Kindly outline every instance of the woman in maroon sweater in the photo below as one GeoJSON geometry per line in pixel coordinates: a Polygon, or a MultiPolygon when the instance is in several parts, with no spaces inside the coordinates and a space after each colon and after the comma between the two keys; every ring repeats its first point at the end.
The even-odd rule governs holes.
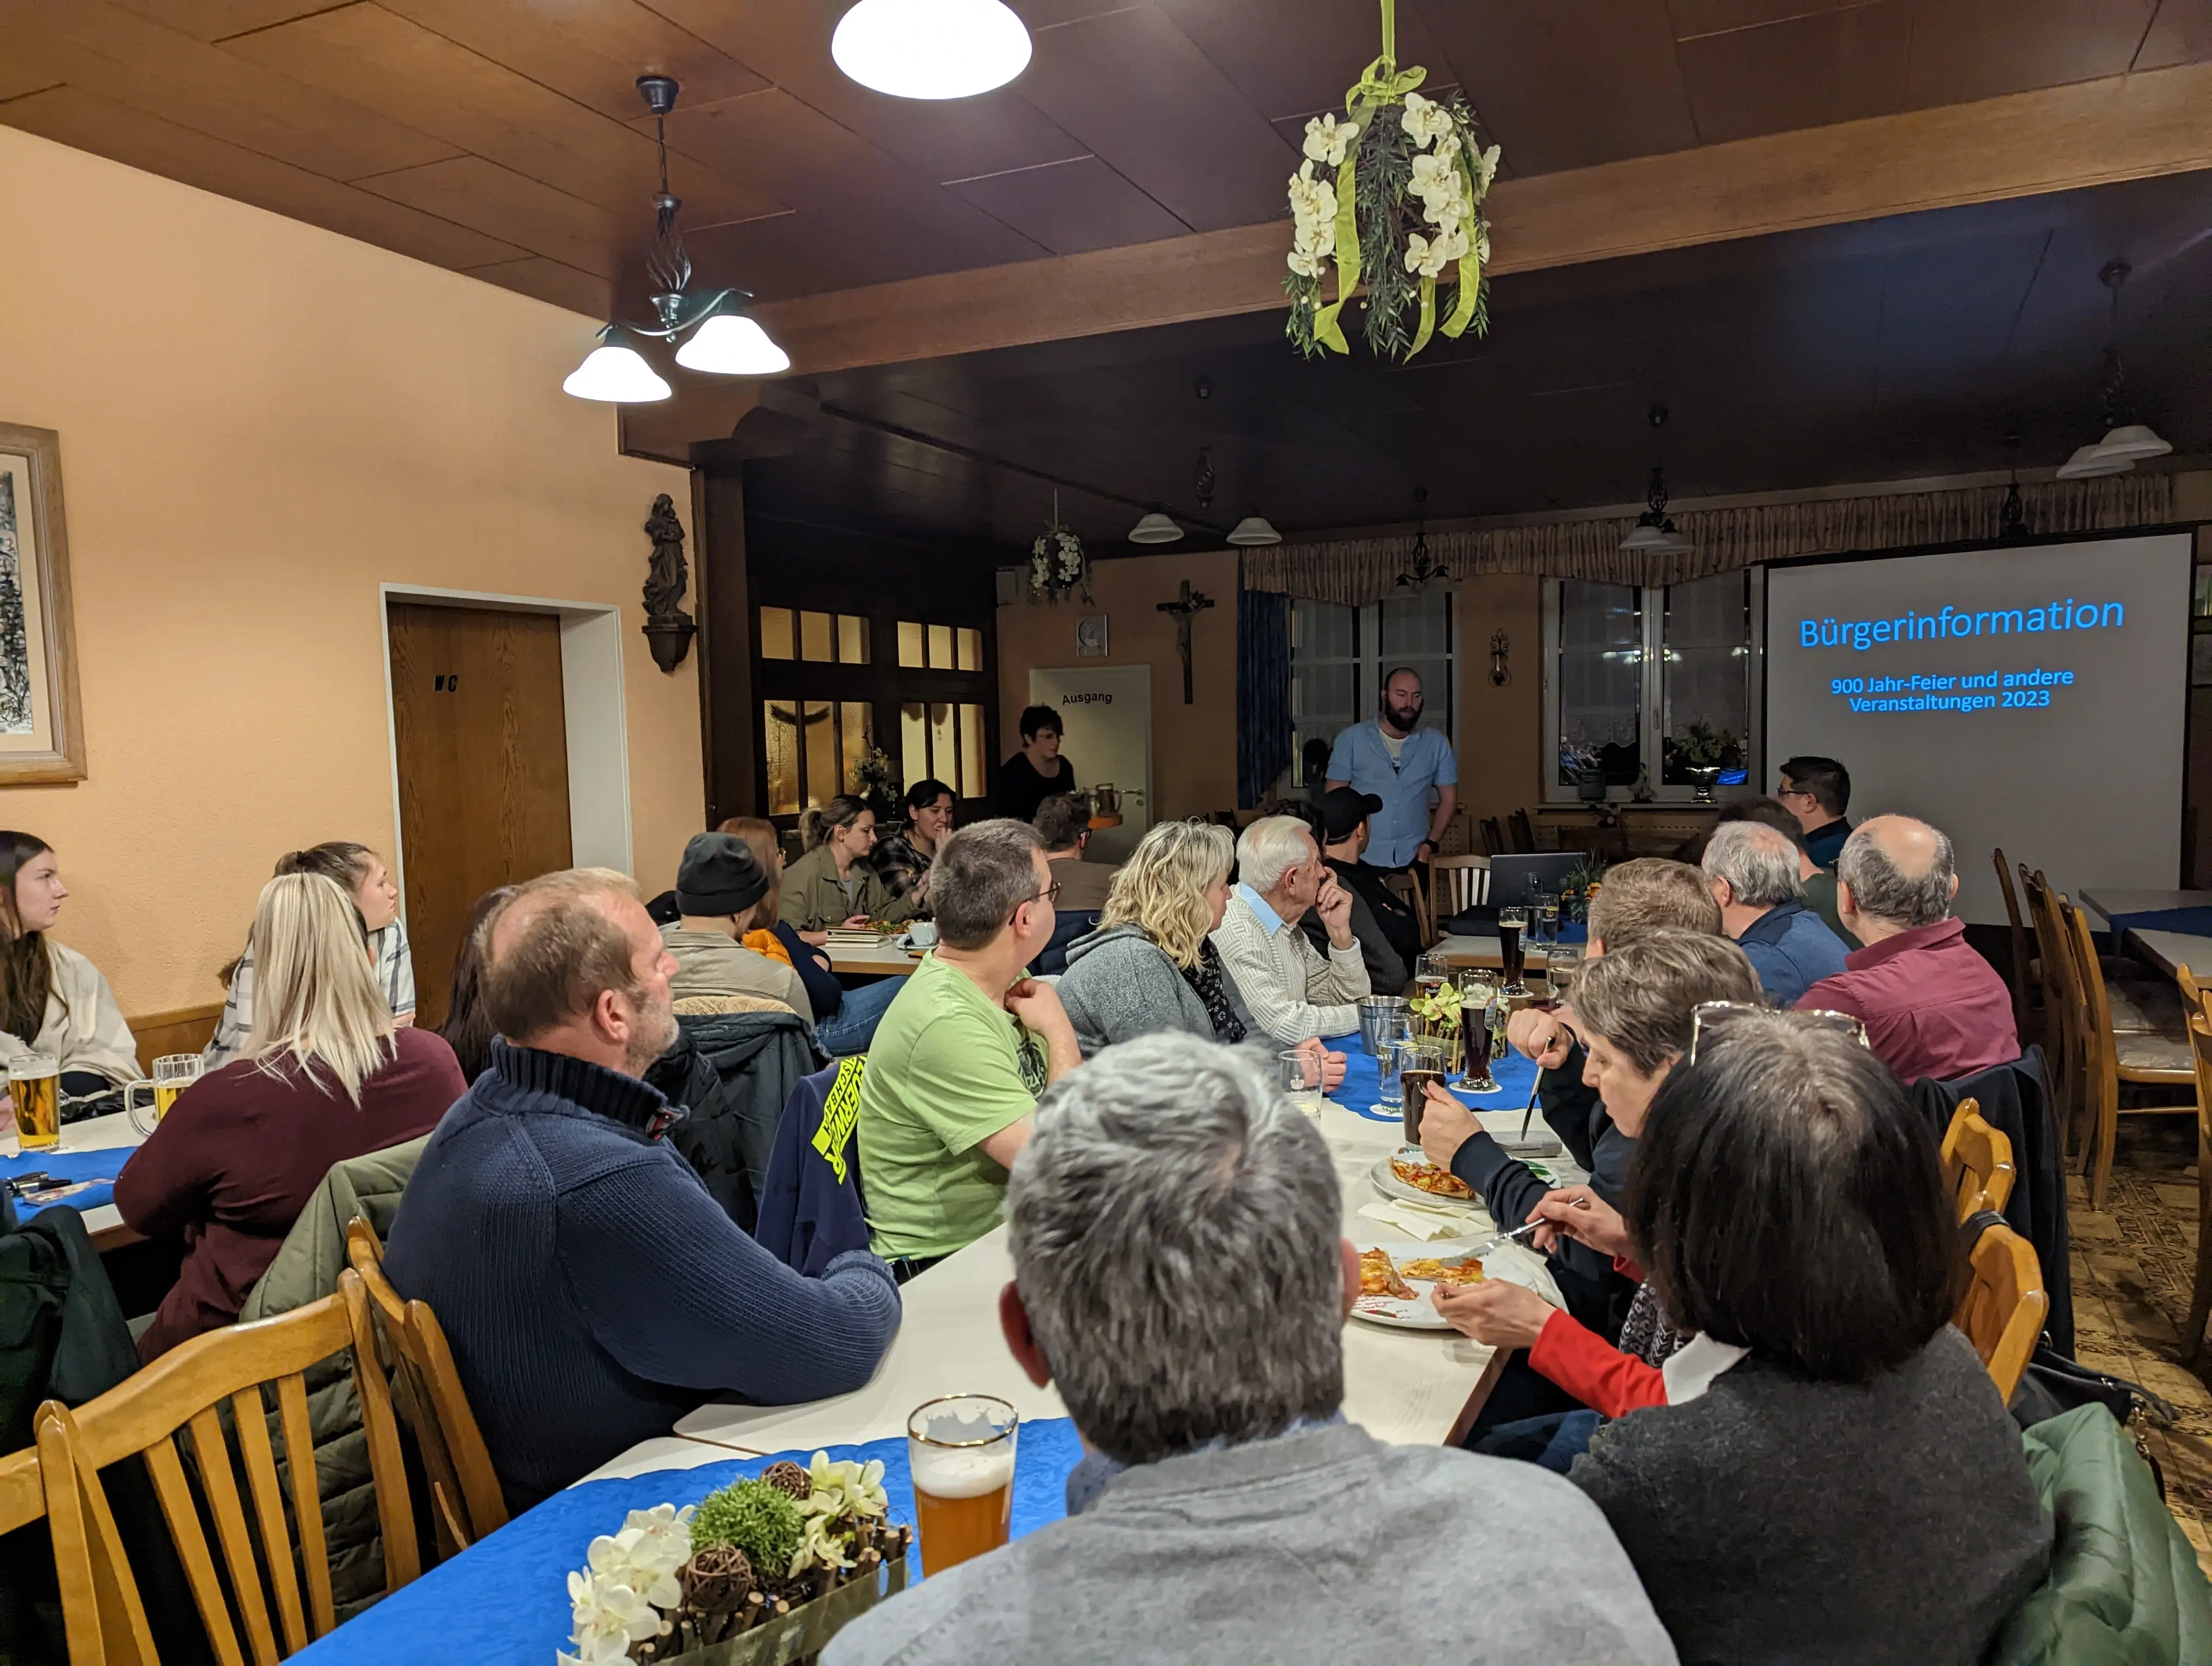
{"type": "Polygon", "coordinates": [[[179,1276],[138,1344],[148,1362],[191,1336],[234,1323],[248,1294],[275,1256],[307,1201],[336,1163],[427,1134],[467,1087],[449,1044],[430,1031],[396,1026],[374,976],[361,915],[337,885],[317,874],[289,874],[270,881],[259,897],[250,943],[258,976],[253,1028],[246,1055],[189,1087],[117,1178],[113,1200],[129,1226],[149,1237],[181,1235],[185,1252],[179,1276]]]}

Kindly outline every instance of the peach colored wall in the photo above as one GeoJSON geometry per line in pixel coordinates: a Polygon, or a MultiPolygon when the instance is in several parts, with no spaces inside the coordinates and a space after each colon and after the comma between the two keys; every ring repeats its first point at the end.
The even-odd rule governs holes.
{"type": "Polygon", "coordinates": [[[1460,706],[1458,728],[1459,804],[1474,818],[1505,818],[1514,809],[1532,807],[1540,800],[1541,581],[1530,575],[1484,575],[1455,587],[1460,706]],[[1509,682],[1501,688],[1490,682],[1491,641],[1501,628],[1507,635],[1509,682]]]}
{"type": "Polygon", "coordinates": [[[59,431],[89,777],[77,785],[0,789],[0,824],[31,830],[54,844],[74,894],[56,934],[102,966],[130,1014],[219,1000],[215,970],[239,949],[258,889],[283,850],[337,836],[392,848],[392,797],[379,585],[386,582],[620,605],[635,870],[648,891],[664,888],[702,808],[696,658],[669,678],[653,667],[638,629],[647,544],[640,528],[658,491],[690,510],[684,471],[617,456],[612,410],[566,398],[558,383],[588,344],[591,321],[508,291],[0,127],[0,420],[59,431]]]}
{"type": "Polygon", "coordinates": [[[1237,556],[1231,551],[1109,559],[1094,566],[1091,606],[1066,600],[1055,605],[1024,600],[996,611],[1002,751],[1010,754],[1019,744],[1018,717],[1028,701],[1030,671],[1039,666],[1152,665],[1152,678],[1154,819],[1182,818],[1232,807],[1237,802],[1237,556]],[[1158,611],[1158,603],[1176,599],[1184,578],[1216,604],[1195,617],[1193,628],[1194,703],[1182,704],[1182,669],[1173,617],[1158,611]],[[1102,612],[1109,617],[1109,656],[1087,663],[1075,654],[1075,627],[1079,618],[1102,612]]]}

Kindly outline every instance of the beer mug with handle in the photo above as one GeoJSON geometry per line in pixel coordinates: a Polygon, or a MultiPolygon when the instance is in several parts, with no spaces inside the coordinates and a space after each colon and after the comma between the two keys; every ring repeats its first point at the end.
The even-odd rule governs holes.
{"type": "Polygon", "coordinates": [[[1012,1497],[1019,1420],[1012,1405],[994,1396],[963,1394],[939,1397],[916,1408],[907,1420],[910,1468],[924,1574],[927,1578],[1008,1543],[1012,1497]]]}
{"type": "Polygon", "coordinates": [[[203,1073],[204,1063],[199,1054],[164,1055],[155,1061],[152,1078],[131,1083],[125,1087],[125,1110],[135,1129],[148,1136],[171,1110],[179,1094],[203,1073]]]}

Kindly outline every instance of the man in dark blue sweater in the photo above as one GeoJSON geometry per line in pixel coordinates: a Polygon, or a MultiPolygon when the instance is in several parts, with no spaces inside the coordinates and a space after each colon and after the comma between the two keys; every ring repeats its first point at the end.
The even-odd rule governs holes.
{"type": "Polygon", "coordinates": [[[386,1254],[386,1270],[402,1295],[427,1302],[440,1318],[511,1510],[522,1511],[645,1438],[668,1433],[676,1419],[714,1395],[769,1404],[799,1403],[856,1389],[870,1377],[899,1326],[900,1298],[887,1268],[865,1250],[836,1256],[818,1279],[802,1278],[736,1226],[662,1134],[681,1113],[639,1078],[676,1035],[668,982],[676,968],[642,904],[615,876],[572,870],[529,882],[489,921],[483,998],[496,1032],[490,1067],[442,1119],[410,1181],[386,1254]]]}

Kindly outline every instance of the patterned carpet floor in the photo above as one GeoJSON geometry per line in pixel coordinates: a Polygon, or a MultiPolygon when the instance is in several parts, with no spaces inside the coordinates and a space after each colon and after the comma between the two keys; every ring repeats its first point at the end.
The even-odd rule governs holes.
{"type": "Polygon", "coordinates": [[[2077,1177],[2069,1180],[2077,1358],[2085,1365],[2132,1378],[2172,1402],[2182,1416],[2172,1430],[2146,1427],[2147,1444],[2165,1474],[2169,1505],[2212,1574],[2212,1347],[2208,1347],[2191,1369],[2182,1363],[2197,1248],[2197,1155],[2195,1122],[2191,1116],[2123,1117],[2120,1124],[2113,1177],[2104,1211],[2090,1209],[2085,1182],[2077,1177]]]}

